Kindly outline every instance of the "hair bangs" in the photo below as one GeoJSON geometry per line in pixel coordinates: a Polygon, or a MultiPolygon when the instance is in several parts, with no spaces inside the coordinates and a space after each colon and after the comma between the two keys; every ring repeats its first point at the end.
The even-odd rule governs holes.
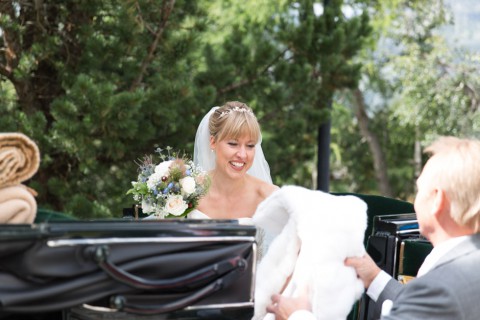
{"type": "Polygon", "coordinates": [[[257,144],[260,139],[260,128],[258,123],[254,117],[247,116],[246,114],[239,113],[234,116],[225,118],[225,121],[222,132],[219,133],[218,138],[219,141],[227,139],[237,139],[240,137],[247,136],[253,141],[257,144]]]}

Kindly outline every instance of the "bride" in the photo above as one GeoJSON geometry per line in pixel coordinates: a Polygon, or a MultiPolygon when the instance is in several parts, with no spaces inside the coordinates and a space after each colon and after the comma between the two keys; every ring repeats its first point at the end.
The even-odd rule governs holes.
{"type": "Polygon", "coordinates": [[[194,162],[210,173],[211,185],[208,194],[201,199],[197,208],[189,214],[189,218],[206,219],[238,219],[240,223],[253,224],[257,227],[258,260],[259,264],[256,271],[254,320],[269,320],[275,317],[269,308],[272,294],[294,297],[304,290],[308,292],[308,298],[315,315],[319,315],[319,319],[345,319],[354,301],[363,291],[363,285],[352,268],[345,267],[343,261],[347,256],[364,255],[363,238],[366,225],[366,204],[356,197],[350,196],[341,197],[294,186],[285,186],[281,189],[272,183],[267,163],[262,152],[260,127],[251,109],[242,102],[228,102],[224,106],[212,108],[200,123],[195,139],[194,162]]]}
{"type": "Polygon", "coordinates": [[[194,162],[205,170],[209,172],[211,183],[208,194],[201,199],[196,209],[191,212],[188,217],[196,219],[237,219],[248,224],[255,212],[258,205],[271,194],[279,188],[272,183],[269,167],[262,150],[261,145],[262,138],[258,122],[252,110],[244,103],[233,101],[222,106],[212,108],[201,121],[196,134],[194,152],[194,162]]]}

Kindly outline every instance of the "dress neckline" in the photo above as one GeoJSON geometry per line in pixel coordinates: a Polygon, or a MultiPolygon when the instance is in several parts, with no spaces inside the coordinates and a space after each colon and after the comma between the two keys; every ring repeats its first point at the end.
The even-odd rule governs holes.
{"type": "MultiPolygon", "coordinates": [[[[208,215],[197,209],[193,209],[188,215],[188,218],[193,219],[212,219],[208,215]]],[[[241,224],[252,225],[253,223],[252,218],[248,217],[242,217],[244,218],[239,218],[233,219],[231,220],[236,220],[241,224]]]]}

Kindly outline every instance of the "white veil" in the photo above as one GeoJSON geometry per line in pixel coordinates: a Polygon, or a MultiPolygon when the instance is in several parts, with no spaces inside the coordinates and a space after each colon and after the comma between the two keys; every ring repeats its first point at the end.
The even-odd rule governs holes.
{"type": "MultiPolygon", "coordinates": [[[[193,159],[195,164],[201,166],[204,170],[209,171],[213,170],[215,167],[215,153],[210,151],[210,135],[208,126],[210,117],[218,107],[213,107],[202,119],[197,129],[194,147],[194,155],[193,159]]],[[[260,134],[260,138],[255,148],[255,156],[254,161],[251,167],[248,171],[249,174],[269,183],[272,183],[269,166],[266,160],[261,146],[262,138],[260,134]]]]}

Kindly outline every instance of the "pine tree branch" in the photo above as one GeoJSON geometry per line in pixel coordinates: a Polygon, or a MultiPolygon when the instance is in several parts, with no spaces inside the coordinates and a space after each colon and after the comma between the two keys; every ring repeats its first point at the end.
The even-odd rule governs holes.
{"type": "MultiPolygon", "coordinates": [[[[20,37],[16,34],[9,28],[2,27],[2,34],[4,46],[5,47],[1,49],[4,53],[5,63],[0,65],[0,73],[9,79],[12,79],[13,70],[18,64],[18,59],[17,52],[19,52],[20,45],[19,41],[20,37]]],[[[13,20],[15,14],[13,6],[11,1],[0,1],[0,11],[10,16],[13,20]]]]}
{"type": "Polygon", "coordinates": [[[226,93],[237,89],[247,85],[254,82],[256,80],[262,75],[268,71],[268,69],[274,65],[289,49],[290,48],[287,48],[279,54],[268,64],[259,72],[251,77],[243,80],[236,83],[231,84],[221,89],[217,89],[217,94],[221,95],[226,93]]]}
{"type": "Polygon", "coordinates": [[[158,26],[158,28],[154,36],[154,39],[149,48],[148,53],[145,59],[144,59],[140,68],[140,71],[136,79],[135,79],[130,87],[130,91],[133,91],[138,88],[143,80],[144,76],[146,72],[147,68],[155,57],[155,53],[165,29],[170,16],[173,10],[175,0],[164,0],[162,8],[162,16],[158,26]]]}
{"type": "Polygon", "coordinates": [[[153,35],[155,35],[155,31],[146,23],[145,22],[142,17],[143,16],[141,7],[137,0],[136,2],[135,0],[135,7],[139,13],[138,16],[137,16],[140,23],[141,24],[153,35]]]}
{"type": "Polygon", "coordinates": [[[7,67],[5,65],[1,64],[0,65],[0,75],[1,75],[9,79],[11,76],[11,72],[9,72],[7,67]]]}

